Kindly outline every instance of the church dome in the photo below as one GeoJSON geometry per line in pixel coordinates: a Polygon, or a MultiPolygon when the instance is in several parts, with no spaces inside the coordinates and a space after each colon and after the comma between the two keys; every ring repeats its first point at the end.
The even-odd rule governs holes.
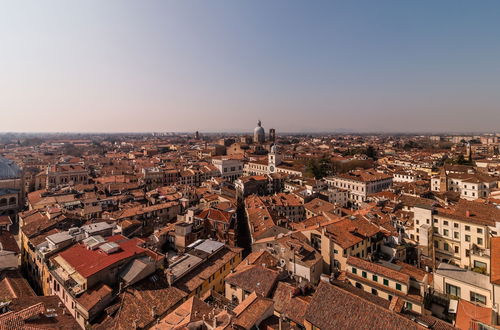
{"type": "Polygon", "coordinates": [[[265,131],[263,127],[261,126],[261,122],[259,119],[258,124],[258,125],[254,130],[254,142],[257,143],[264,143],[265,141],[265,131]]]}
{"type": "Polygon", "coordinates": [[[255,127],[254,131],[254,135],[265,135],[265,131],[263,127],[259,126],[255,127]]]}

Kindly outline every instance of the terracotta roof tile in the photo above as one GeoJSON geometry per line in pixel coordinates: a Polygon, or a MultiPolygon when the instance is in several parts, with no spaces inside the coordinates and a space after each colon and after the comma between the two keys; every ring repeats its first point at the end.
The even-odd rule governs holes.
{"type": "Polygon", "coordinates": [[[255,291],[258,295],[266,297],[270,294],[279,276],[278,272],[264,267],[260,265],[249,265],[246,267],[242,268],[238,271],[227,275],[225,281],[230,284],[241,288],[246,291],[251,292],[255,291]]]}
{"type": "Polygon", "coordinates": [[[85,277],[89,277],[120,261],[137,255],[138,256],[145,253],[145,249],[139,246],[138,245],[144,241],[137,238],[128,239],[121,235],[116,235],[108,238],[107,241],[119,244],[121,250],[110,254],[105,253],[99,249],[93,250],[88,250],[83,243],[76,244],[59,254],[65,261],[69,264],[81,275],[85,277]]]}
{"type": "Polygon", "coordinates": [[[323,330],[344,329],[384,329],[388,330],[393,329],[424,329],[422,327],[408,319],[373,303],[367,301],[351,293],[327,283],[321,281],[310,303],[305,315],[305,319],[317,327],[323,330]]]}

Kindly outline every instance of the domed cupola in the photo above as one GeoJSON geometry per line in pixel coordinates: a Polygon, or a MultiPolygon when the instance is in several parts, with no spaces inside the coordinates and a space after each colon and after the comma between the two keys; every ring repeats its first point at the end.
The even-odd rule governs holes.
{"type": "Polygon", "coordinates": [[[265,141],[265,131],[263,127],[261,126],[261,122],[259,119],[258,124],[258,125],[254,130],[254,137],[253,139],[254,143],[258,143],[263,144],[265,141]]]}

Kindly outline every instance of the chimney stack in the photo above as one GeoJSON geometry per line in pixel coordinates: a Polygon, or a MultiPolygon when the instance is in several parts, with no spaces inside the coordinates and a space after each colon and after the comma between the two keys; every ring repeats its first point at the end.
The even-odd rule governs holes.
{"type": "Polygon", "coordinates": [[[172,269],[168,269],[166,273],[167,277],[167,281],[170,287],[171,285],[172,287],[174,280],[174,275],[172,271],[170,270],[172,269]]]}
{"type": "Polygon", "coordinates": [[[468,210],[466,210],[466,217],[470,217],[470,211],[468,210]]]}

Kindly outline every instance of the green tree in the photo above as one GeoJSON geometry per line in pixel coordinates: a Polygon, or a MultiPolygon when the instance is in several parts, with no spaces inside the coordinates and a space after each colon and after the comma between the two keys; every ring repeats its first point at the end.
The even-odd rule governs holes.
{"type": "Polygon", "coordinates": [[[467,160],[465,158],[463,154],[460,154],[457,159],[456,163],[460,165],[463,165],[467,163],[467,160]]]}
{"type": "Polygon", "coordinates": [[[318,178],[320,170],[317,160],[313,159],[309,159],[307,162],[306,167],[306,175],[310,177],[318,178]]]}
{"type": "Polygon", "coordinates": [[[318,179],[319,179],[332,174],[332,172],[333,166],[330,158],[328,157],[323,157],[320,159],[319,166],[319,177],[315,177],[318,179]]]}
{"type": "Polygon", "coordinates": [[[373,146],[369,145],[371,146],[368,146],[365,153],[367,157],[371,158],[375,160],[377,159],[377,155],[376,151],[373,146]]]}

